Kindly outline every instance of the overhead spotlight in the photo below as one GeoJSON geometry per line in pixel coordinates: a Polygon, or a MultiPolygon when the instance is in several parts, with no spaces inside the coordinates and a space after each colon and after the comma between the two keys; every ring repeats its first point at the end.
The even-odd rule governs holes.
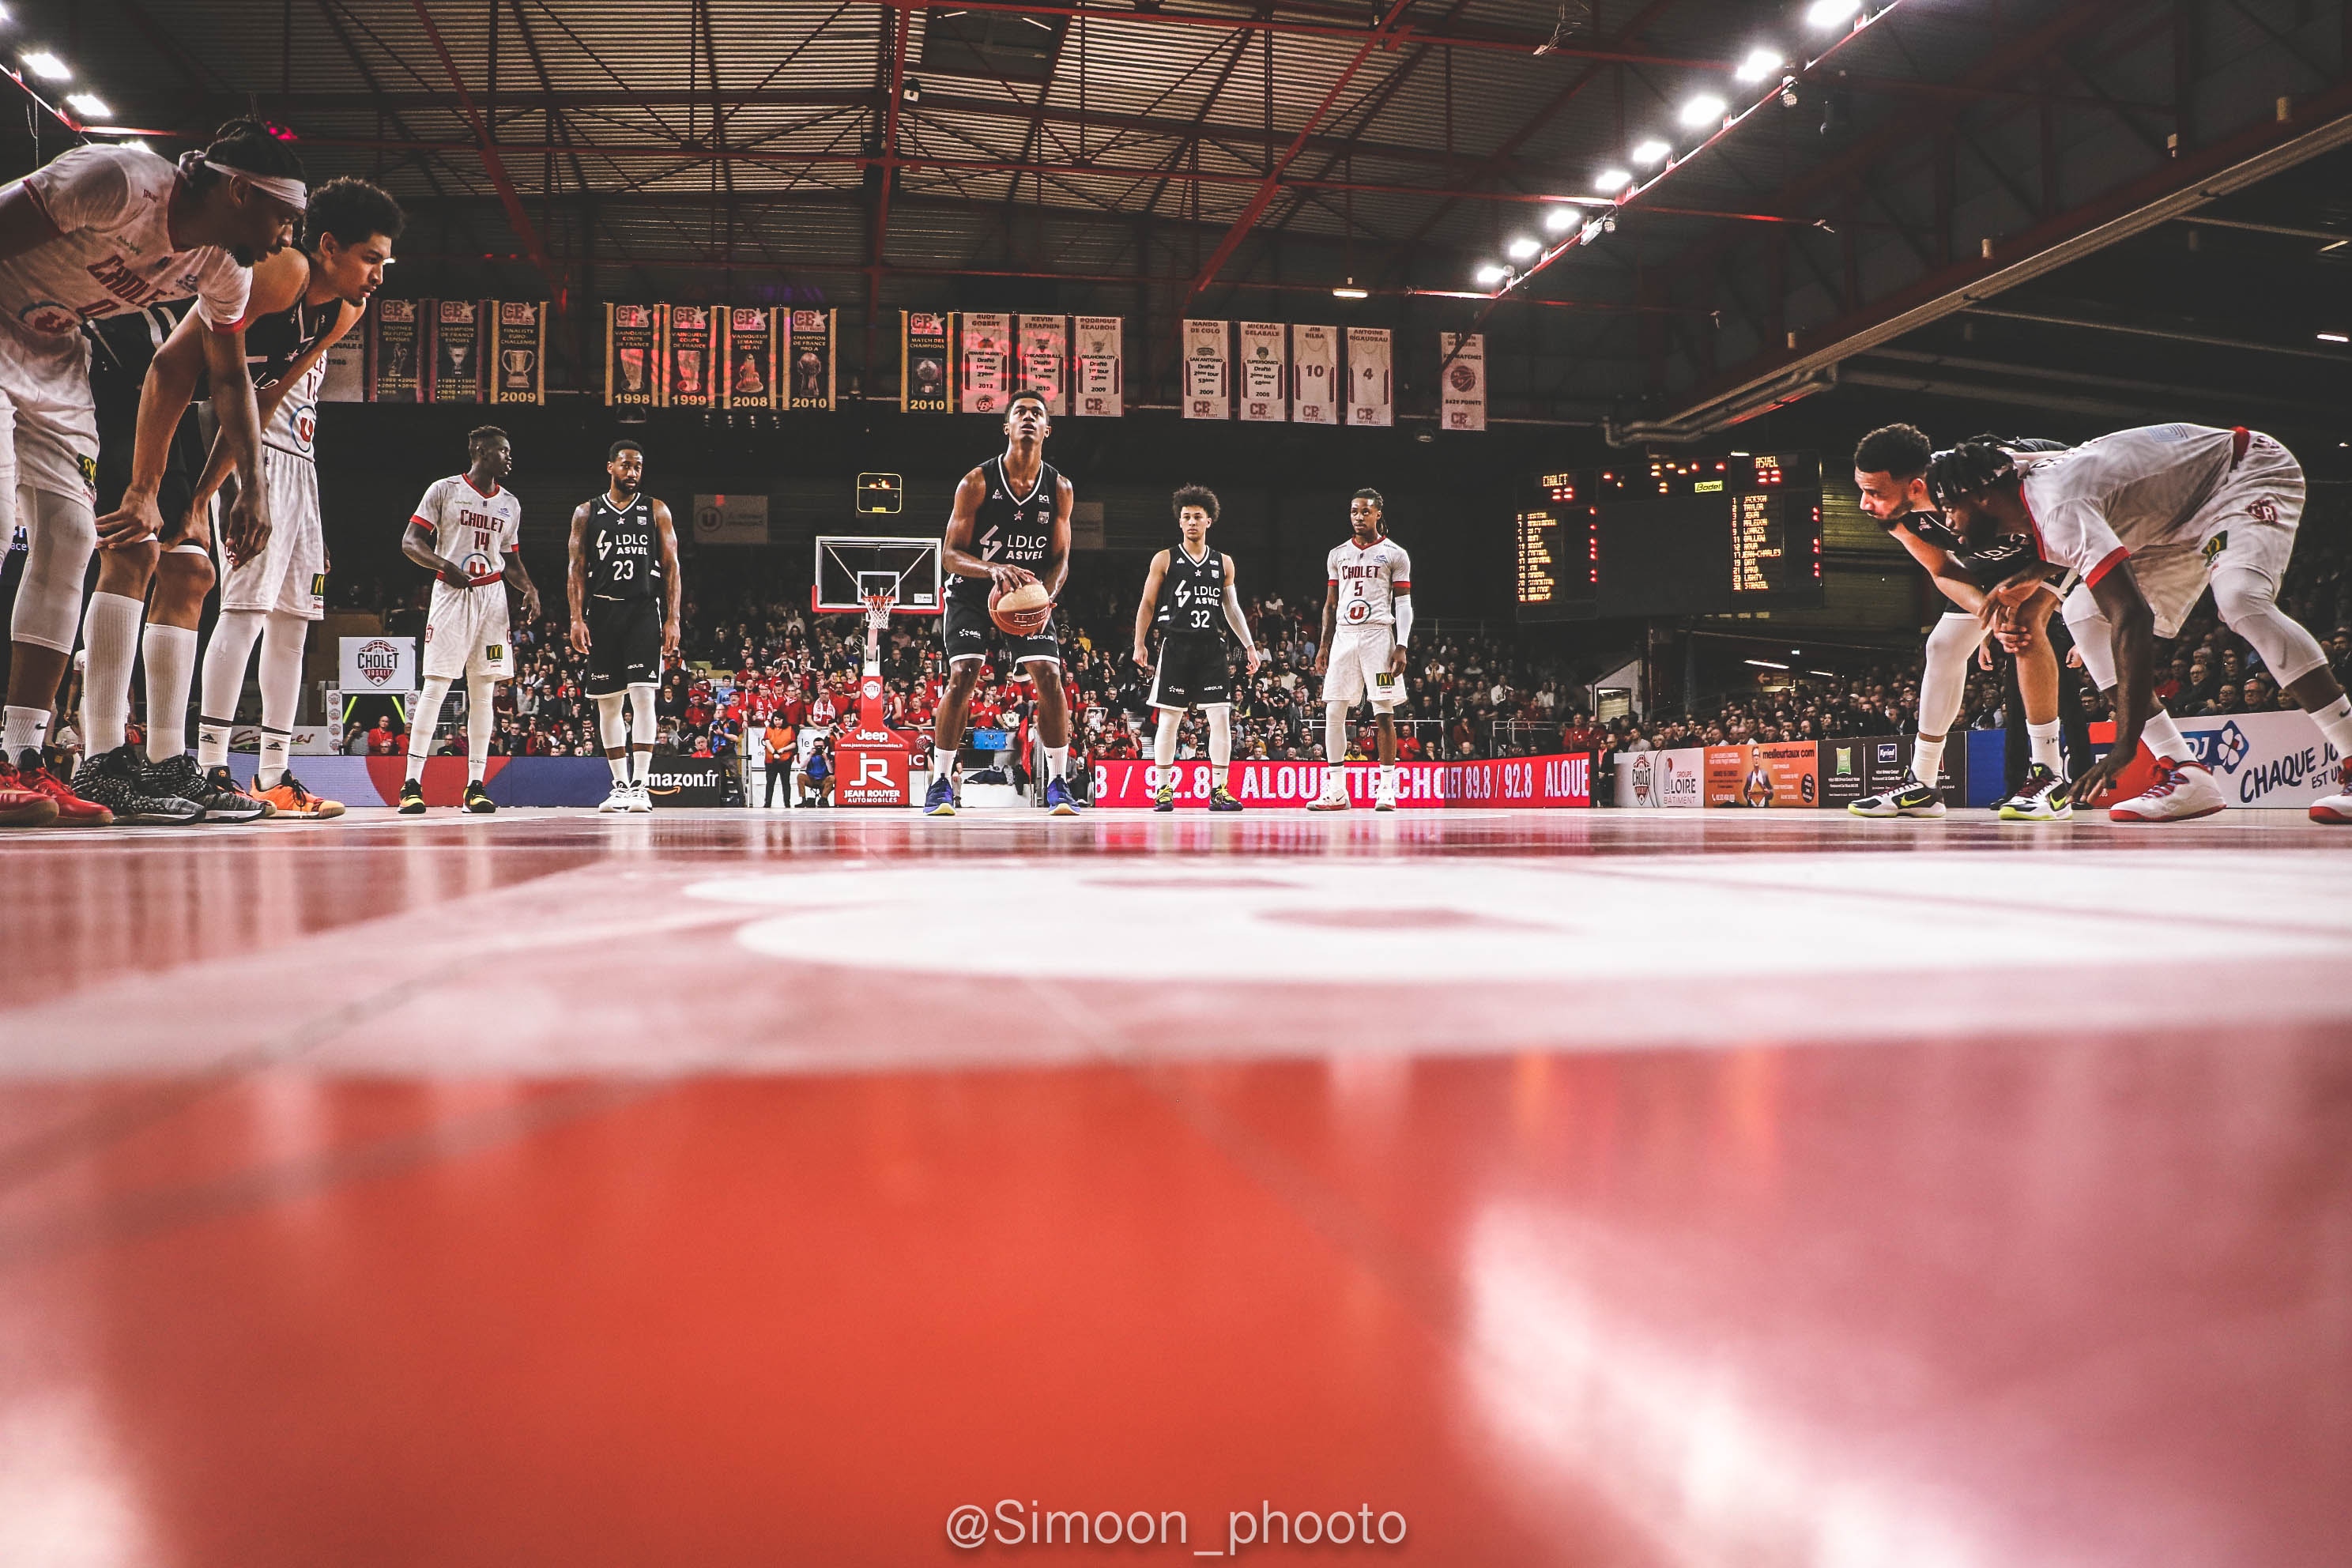
{"type": "Polygon", "coordinates": [[[1784,63],[1778,50],[1763,46],[1752,47],[1737,68],[1736,79],[1744,83],[1761,81],[1784,63]]]}
{"type": "Polygon", "coordinates": [[[1696,129],[1720,122],[1727,106],[1725,99],[1711,93],[1703,93],[1689,100],[1679,112],[1679,121],[1687,128],[1696,129]]]}
{"type": "Polygon", "coordinates": [[[78,113],[86,119],[108,116],[111,111],[109,106],[94,94],[83,92],[68,94],[65,101],[78,113]]]}
{"type": "Polygon", "coordinates": [[[1544,226],[1548,232],[1558,234],[1575,226],[1583,219],[1582,208],[1568,204],[1559,204],[1547,207],[1544,216],[1544,226]]]}
{"type": "Polygon", "coordinates": [[[2339,344],[2352,343],[2352,335],[2337,332],[2322,331],[2316,334],[2317,341],[2339,344]]]}
{"type": "Polygon", "coordinates": [[[43,79],[52,80],[63,80],[70,79],[71,73],[66,64],[52,53],[44,50],[31,52],[21,57],[26,67],[43,79]]]}
{"type": "Polygon", "coordinates": [[[1826,30],[1845,26],[1864,9],[1863,0],[1815,0],[1806,9],[1805,21],[1808,26],[1818,30],[1826,30]]]}
{"type": "Polygon", "coordinates": [[[1795,77],[1785,77],[1778,95],[1783,108],[1795,109],[1800,105],[1801,94],[1795,77]]]}
{"type": "Polygon", "coordinates": [[[1514,238],[1507,247],[1507,253],[1514,261],[1524,261],[1531,259],[1539,254],[1542,248],[1540,243],[1533,237],[1521,236],[1514,238]]]}
{"type": "Polygon", "coordinates": [[[1369,290],[1356,286],[1351,277],[1345,285],[1335,287],[1332,290],[1333,297],[1349,300],[1364,300],[1370,297],[1369,290]]]}
{"type": "Polygon", "coordinates": [[[1602,172],[1596,177],[1593,189],[1604,195],[1613,196],[1632,182],[1633,177],[1629,172],[1622,169],[1612,168],[1602,172]]]}
{"type": "Polygon", "coordinates": [[[908,104],[919,104],[921,99],[923,89],[919,79],[909,77],[903,80],[901,89],[902,100],[908,104]]]}
{"type": "Polygon", "coordinates": [[[1668,157],[1672,151],[1670,144],[1660,139],[1653,138],[1642,142],[1632,149],[1630,157],[1637,165],[1647,166],[1657,163],[1668,157]]]}
{"type": "Polygon", "coordinates": [[[1503,265],[1491,263],[1480,267],[1474,275],[1475,279],[1480,285],[1491,288],[1500,284],[1510,276],[1510,269],[1503,265]]]}

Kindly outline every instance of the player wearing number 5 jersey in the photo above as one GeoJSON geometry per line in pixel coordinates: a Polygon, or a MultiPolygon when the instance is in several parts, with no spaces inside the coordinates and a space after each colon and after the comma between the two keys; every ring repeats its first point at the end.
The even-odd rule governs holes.
{"type": "Polygon", "coordinates": [[[425,810],[420,782],[442,706],[452,683],[462,675],[468,682],[467,721],[469,782],[461,805],[470,814],[496,811],[484,784],[489,741],[495,727],[494,686],[514,675],[505,580],[510,574],[522,595],[526,616],[536,618],[541,602],[519,555],[520,502],[502,484],[512,469],[509,437],[496,426],[482,426],[469,433],[470,466],[467,472],[435,481],[413,514],[403,540],[403,553],[436,574],[422,658],[424,687],[412,726],[399,810],[413,815],[425,810]]]}
{"type": "Polygon", "coordinates": [[[624,437],[608,449],[608,489],[573,510],[570,532],[568,587],[572,646],[589,659],[585,690],[597,705],[602,740],[614,783],[602,811],[646,813],[652,809],[646,785],[656,732],[656,700],[663,661],[677,655],[682,587],[672,513],[664,502],[643,494],[644,453],[635,441],[624,437]]]}
{"type": "Polygon", "coordinates": [[[1315,671],[1325,679],[1327,784],[1323,794],[1308,809],[1328,811],[1349,809],[1345,776],[1348,720],[1352,708],[1369,696],[1378,724],[1381,773],[1374,803],[1377,811],[1395,809],[1398,747],[1393,714],[1403,697],[1402,677],[1412,621],[1411,570],[1408,553],[1384,535],[1384,500],[1376,489],[1356,491],[1350,506],[1352,539],[1331,551],[1328,563],[1328,588],[1315,671]]]}

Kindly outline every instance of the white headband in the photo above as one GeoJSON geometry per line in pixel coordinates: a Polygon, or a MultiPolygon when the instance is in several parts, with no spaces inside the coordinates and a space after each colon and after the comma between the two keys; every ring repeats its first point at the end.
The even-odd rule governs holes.
{"type": "Polygon", "coordinates": [[[288,177],[269,176],[235,168],[206,158],[201,160],[205,166],[223,174],[245,181],[254,188],[286,203],[299,211],[307,207],[307,187],[302,180],[288,177]]]}

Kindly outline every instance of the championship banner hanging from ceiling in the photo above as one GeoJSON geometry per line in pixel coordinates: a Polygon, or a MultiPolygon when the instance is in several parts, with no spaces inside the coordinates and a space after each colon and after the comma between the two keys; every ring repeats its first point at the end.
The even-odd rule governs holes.
{"type": "Polygon", "coordinates": [[[494,326],[489,355],[490,401],[494,404],[544,404],[544,373],[545,303],[531,301],[490,301],[485,307],[494,326]]]}
{"type": "Polygon", "coordinates": [[[785,363],[789,378],[789,408],[805,411],[832,411],[837,407],[835,336],[837,313],[834,310],[795,310],[789,312],[785,363]]]}
{"type": "Polygon", "coordinates": [[[1463,336],[1441,331],[1439,337],[1442,368],[1440,378],[1441,407],[1440,428],[1451,431],[1483,431],[1486,426],[1486,371],[1483,332],[1463,336]]]}
{"type": "Polygon", "coordinates": [[[369,400],[388,403],[415,403],[421,400],[421,301],[404,299],[379,299],[371,315],[368,361],[365,374],[369,400]]]}
{"type": "Polygon", "coordinates": [[[949,379],[950,314],[902,310],[900,406],[903,412],[944,413],[950,410],[951,391],[949,379]]]}
{"type": "Polygon", "coordinates": [[[606,303],[605,310],[605,400],[611,405],[650,407],[659,402],[660,321],[664,308],[655,305],[606,303]]]}
{"type": "Polygon", "coordinates": [[[667,406],[707,409],[716,405],[713,376],[719,312],[702,305],[671,304],[667,310],[665,362],[667,378],[667,406]]]}
{"type": "Polygon", "coordinates": [[[1196,419],[1226,419],[1231,416],[1228,354],[1229,321],[1186,319],[1183,324],[1183,417],[1196,419]]]}
{"type": "Polygon", "coordinates": [[[1339,409],[1339,383],[1337,327],[1302,324],[1292,329],[1292,397],[1291,417],[1294,422],[1330,426],[1340,423],[1339,409]]]}
{"type": "Polygon", "coordinates": [[[999,413],[1013,390],[1009,384],[1013,356],[1013,319],[1008,313],[964,312],[959,314],[960,410],[966,413],[999,413]]]}
{"type": "Polygon", "coordinates": [[[437,404],[473,404],[481,401],[481,364],[483,343],[481,302],[468,300],[441,300],[436,302],[434,316],[432,366],[429,401],[437,404]]]}
{"type": "Polygon", "coordinates": [[[1013,390],[1033,390],[1045,397],[1049,417],[1067,415],[1067,318],[1057,315],[1024,315],[1018,318],[1020,378],[1013,390]]]}
{"type": "Polygon", "coordinates": [[[764,307],[733,307],[725,311],[724,378],[720,387],[720,400],[728,409],[776,407],[776,336],[773,312],[764,307]]]}
{"type": "Polygon", "coordinates": [[[1286,329],[1283,323],[1244,321],[1239,324],[1240,384],[1239,416],[1244,422],[1281,422],[1286,419],[1288,411],[1286,329]]]}
{"type": "Polygon", "coordinates": [[[1122,319],[1118,317],[1081,316],[1075,318],[1075,391],[1071,401],[1076,416],[1117,417],[1123,416],[1123,376],[1122,319]]]}
{"type": "Polygon", "coordinates": [[[1384,426],[1392,425],[1391,333],[1388,329],[1352,327],[1347,330],[1349,388],[1346,422],[1354,426],[1384,426]]]}

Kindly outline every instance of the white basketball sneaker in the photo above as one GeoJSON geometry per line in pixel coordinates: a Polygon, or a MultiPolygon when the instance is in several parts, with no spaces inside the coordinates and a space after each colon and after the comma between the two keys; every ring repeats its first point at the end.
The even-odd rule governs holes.
{"type": "Polygon", "coordinates": [[[627,809],[634,814],[648,814],[654,810],[646,782],[642,779],[635,779],[631,784],[627,809]]]}
{"type": "Polygon", "coordinates": [[[1351,804],[1344,783],[1328,776],[1322,795],[1307,808],[1311,811],[1346,811],[1351,809],[1351,804]]]}
{"type": "Polygon", "coordinates": [[[2314,821],[2338,825],[2352,824],[2352,758],[2347,758],[2337,769],[2336,781],[2339,787],[2336,793],[2313,803],[2308,809],[2309,817],[2314,821]]]}
{"type": "Polygon", "coordinates": [[[2108,811],[2112,820],[2127,823],[2189,820],[2219,813],[2228,805],[2222,790],[2205,765],[2193,761],[2178,763],[2163,758],[2157,759],[2157,781],[2141,795],[2112,805],[2108,811]]]}
{"type": "Polygon", "coordinates": [[[1383,780],[1376,788],[1372,808],[1377,812],[1391,812],[1397,809],[1398,803],[1395,784],[1383,780]]]}
{"type": "Polygon", "coordinates": [[[627,781],[615,781],[608,795],[597,809],[604,813],[625,813],[631,810],[632,787],[627,781]]]}

